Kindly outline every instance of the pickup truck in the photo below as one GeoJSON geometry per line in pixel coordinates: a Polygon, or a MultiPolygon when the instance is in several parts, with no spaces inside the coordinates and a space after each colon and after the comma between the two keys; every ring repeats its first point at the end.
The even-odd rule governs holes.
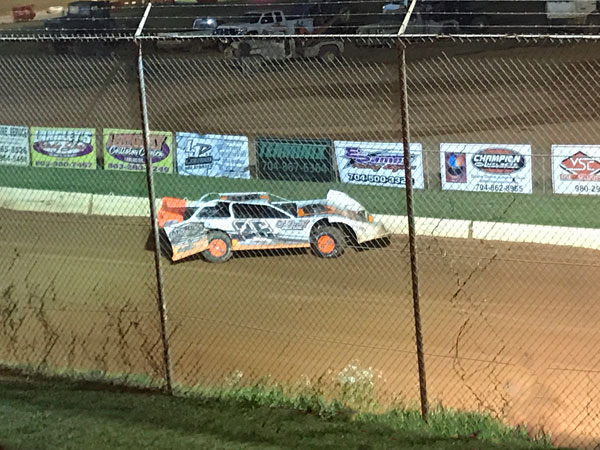
{"type": "Polygon", "coordinates": [[[194,21],[191,29],[180,31],[157,33],[157,37],[170,38],[175,38],[173,39],[200,36],[211,36],[215,34],[215,31],[221,22],[220,20],[212,17],[197,17],[194,21]]]}
{"type": "Polygon", "coordinates": [[[95,35],[113,32],[116,27],[115,21],[111,17],[111,8],[110,1],[86,1],[77,1],[69,4],[65,15],[61,17],[45,20],[45,31],[55,35],[93,34],[95,35]]]}
{"type": "Polygon", "coordinates": [[[286,17],[282,10],[274,10],[262,12],[258,11],[245,13],[240,22],[225,24],[218,27],[214,33],[218,36],[228,36],[261,35],[280,34],[289,35],[294,34],[300,29],[305,33],[312,33],[314,26],[314,20],[311,18],[294,18],[286,17]]]}
{"type": "Polygon", "coordinates": [[[213,36],[217,27],[222,22],[218,19],[213,17],[197,17],[194,21],[191,29],[181,31],[157,33],[156,36],[160,38],[165,38],[155,42],[155,47],[159,49],[173,51],[191,51],[217,47],[218,43],[213,39],[187,39],[185,38],[202,37],[208,38],[213,36]]]}
{"type": "Polygon", "coordinates": [[[107,36],[113,34],[117,27],[115,20],[111,16],[111,6],[110,1],[99,0],[95,1],[76,1],[69,4],[64,16],[46,20],[44,24],[46,34],[55,37],[50,43],[50,51],[54,53],[72,53],[84,55],[104,55],[112,53],[117,45],[117,41],[110,41],[98,40],[92,43],[88,42],[79,42],[60,38],[79,35],[107,36]]]}

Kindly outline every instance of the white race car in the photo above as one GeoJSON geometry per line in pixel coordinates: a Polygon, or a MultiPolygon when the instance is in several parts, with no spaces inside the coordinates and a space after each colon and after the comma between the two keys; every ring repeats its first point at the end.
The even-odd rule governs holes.
{"type": "Polygon", "coordinates": [[[226,262],[232,255],[232,251],[301,248],[311,248],[318,257],[331,258],[341,256],[345,247],[388,238],[389,233],[382,224],[375,222],[372,216],[357,202],[342,192],[330,190],[326,199],[293,201],[280,198],[264,193],[243,193],[207,194],[197,201],[164,197],[158,215],[159,226],[164,230],[172,249],[172,259],[176,261],[201,252],[206,260],[212,262],[226,262]]]}

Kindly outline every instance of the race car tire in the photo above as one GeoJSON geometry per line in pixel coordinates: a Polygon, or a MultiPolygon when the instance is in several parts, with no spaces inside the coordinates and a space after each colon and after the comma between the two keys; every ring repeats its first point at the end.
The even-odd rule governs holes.
{"type": "Polygon", "coordinates": [[[311,236],[311,246],[312,250],[318,257],[325,258],[335,258],[343,255],[346,239],[343,232],[337,228],[329,226],[324,226],[316,229],[311,236]]]}
{"type": "Polygon", "coordinates": [[[208,248],[202,252],[202,255],[206,261],[214,263],[222,263],[228,261],[232,255],[232,245],[231,238],[226,233],[219,231],[210,231],[208,234],[208,248]]]}

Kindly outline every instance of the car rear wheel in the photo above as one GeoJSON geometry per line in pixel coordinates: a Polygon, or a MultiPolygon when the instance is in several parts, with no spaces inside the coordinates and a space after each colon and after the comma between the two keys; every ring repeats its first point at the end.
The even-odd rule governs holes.
{"type": "Polygon", "coordinates": [[[342,231],[334,227],[328,226],[317,228],[312,234],[311,239],[311,247],[313,251],[318,257],[325,258],[335,258],[340,256],[343,254],[346,240],[342,231]]]}
{"type": "Polygon", "coordinates": [[[230,237],[226,233],[219,231],[212,231],[208,233],[208,248],[202,252],[203,257],[209,262],[218,263],[223,263],[230,259],[232,255],[232,245],[230,237]]]}

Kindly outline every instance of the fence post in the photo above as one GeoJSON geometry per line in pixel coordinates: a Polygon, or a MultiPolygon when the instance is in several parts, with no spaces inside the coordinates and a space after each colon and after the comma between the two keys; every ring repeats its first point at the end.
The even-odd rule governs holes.
{"type": "Polygon", "coordinates": [[[424,421],[428,420],[428,405],[423,340],[421,322],[417,256],[415,222],[414,217],[412,175],[410,148],[407,83],[406,76],[406,44],[398,37],[397,45],[399,72],[401,121],[401,128],[403,148],[403,155],[406,185],[406,201],[408,221],[410,259],[415,329],[418,365],[421,410],[421,414],[424,421]]]}
{"type": "Polygon", "coordinates": [[[157,285],[157,297],[161,329],[161,339],[163,347],[163,360],[165,371],[167,393],[172,395],[173,391],[172,380],[172,369],[169,340],[167,310],[164,292],[163,281],[163,274],[161,264],[161,248],[155,201],[155,193],[152,162],[152,156],[150,150],[150,131],[144,75],[143,54],[143,45],[140,37],[149,14],[152,4],[148,3],[144,15],[135,34],[135,40],[138,50],[138,81],[141,111],[141,115],[143,127],[143,141],[145,156],[147,185],[150,205],[150,216],[155,248],[154,253],[154,257],[157,285]]]}

